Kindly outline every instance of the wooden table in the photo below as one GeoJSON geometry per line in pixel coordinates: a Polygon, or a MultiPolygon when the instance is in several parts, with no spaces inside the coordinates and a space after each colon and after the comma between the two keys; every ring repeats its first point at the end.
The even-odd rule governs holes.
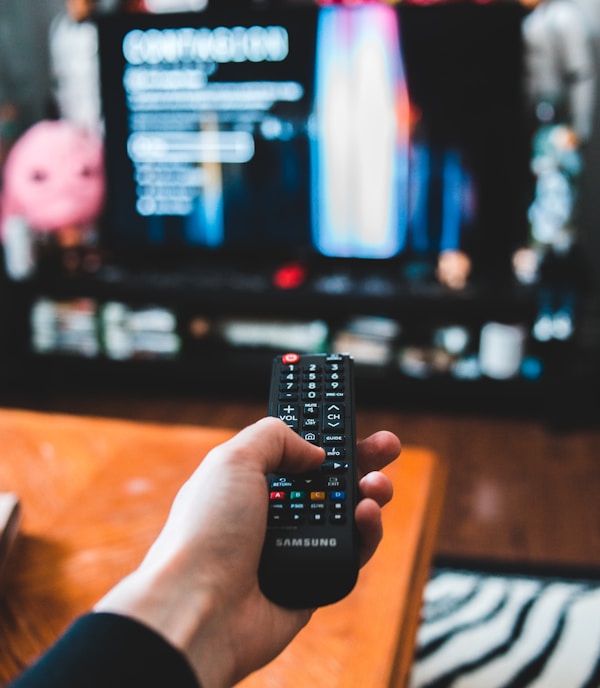
{"type": "MultiPolygon", "coordinates": [[[[20,533],[6,575],[0,602],[0,686],[4,684],[56,638],[69,622],[92,605],[115,582],[135,567],[160,529],[177,490],[210,448],[231,436],[232,431],[205,427],[173,426],[0,409],[0,490],[17,492],[21,499],[23,516],[20,533]]],[[[437,457],[425,449],[405,446],[400,459],[386,470],[395,484],[395,498],[385,509],[385,538],[376,555],[362,571],[356,589],[340,603],[317,611],[311,622],[278,659],[243,682],[244,688],[277,688],[305,686],[335,688],[404,687],[409,672],[423,589],[428,572],[443,496],[445,472],[437,457]]]]}

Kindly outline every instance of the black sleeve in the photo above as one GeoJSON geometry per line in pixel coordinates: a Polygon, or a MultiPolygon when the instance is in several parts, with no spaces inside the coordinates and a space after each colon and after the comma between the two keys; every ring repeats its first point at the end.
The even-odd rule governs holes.
{"type": "Polygon", "coordinates": [[[110,613],[89,613],[76,620],[60,639],[13,683],[9,688],[107,688],[165,688],[201,688],[191,667],[183,655],[158,634],[146,626],[130,618],[110,613]]]}

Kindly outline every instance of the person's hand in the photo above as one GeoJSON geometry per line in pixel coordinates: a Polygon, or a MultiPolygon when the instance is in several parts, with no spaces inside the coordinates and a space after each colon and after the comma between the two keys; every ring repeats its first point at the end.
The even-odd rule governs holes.
{"type": "MultiPolygon", "coordinates": [[[[127,615],[150,626],[185,654],[196,672],[203,688],[223,688],[234,684],[275,657],[310,619],[312,611],[284,609],[268,601],[259,589],[257,573],[265,532],[268,506],[265,473],[277,471],[301,472],[317,468],[324,459],[323,450],[305,441],[278,419],[265,418],[243,430],[228,441],[211,450],[177,495],[166,523],[139,568],[115,587],[96,605],[95,610],[127,615]]],[[[382,536],[381,509],[392,497],[391,481],[378,471],[400,454],[400,440],[391,433],[382,430],[357,444],[361,498],[356,508],[355,517],[361,540],[361,565],[372,556],[382,536]]]]}

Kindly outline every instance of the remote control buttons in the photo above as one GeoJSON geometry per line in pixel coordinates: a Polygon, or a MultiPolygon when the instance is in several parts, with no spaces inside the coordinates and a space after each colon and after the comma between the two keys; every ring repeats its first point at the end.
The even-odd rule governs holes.
{"type": "Polygon", "coordinates": [[[319,434],[311,430],[305,430],[299,434],[307,441],[313,444],[320,446],[320,438],[319,434]]]}
{"type": "Polygon", "coordinates": [[[323,408],[323,430],[329,431],[344,432],[344,414],[345,416],[344,404],[340,403],[326,403],[323,408]]]}
{"type": "Polygon", "coordinates": [[[299,431],[299,414],[298,405],[288,403],[286,404],[279,404],[278,409],[278,417],[282,420],[293,430],[297,432],[299,431]]]}
{"type": "Polygon", "coordinates": [[[269,504],[269,524],[276,527],[293,528],[307,522],[313,524],[344,524],[347,519],[346,507],[347,499],[347,477],[350,466],[346,457],[348,440],[346,423],[347,395],[344,364],[337,358],[323,358],[319,360],[306,360],[301,355],[289,352],[281,356],[275,390],[278,395],[277,416],[306,440],[325,448],[325,460],[318,471],[300,476],[289,475],[273,477],[270,483],[269,504]]]}
{"type": "Polygon", "coordinates": [[[345,462],[341,461],[333,460],[329,460],[324,462],[321,466],[321,473],[328,475],[341,474],[346,472],[349,468],[349,464],[345,462]]]}
{"type": "Polygon", "coordinates": [[[337,476],[325,476],[316,474],[314,478],[278,476],[271,481],[269,496],[269,526],[289,526],[300,525],[307,520],[314,524],[325,524],[328,520],[332,525],[345,523],[347,495],[344,478],[337,476]]]}
{"type": "Polygon", "coordinates": [[[290,353],[292,352],[282,355],[282,361],[284,365],[290,365],[298,363],[300,359],[300,355],[296,353],[290,353]]]}

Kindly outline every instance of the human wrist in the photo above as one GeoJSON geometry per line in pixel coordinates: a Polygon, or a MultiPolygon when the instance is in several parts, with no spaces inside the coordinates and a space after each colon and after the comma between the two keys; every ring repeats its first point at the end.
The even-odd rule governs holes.
{"type": "Polygon", "coordinates": [[[226,678],[234,673],[227,661],[227,654],[218,641],[223,607],[219,602],[215,587],[196,580],[187,585],[188,577],[181,575],[176,562],[164,563],[156,570],[142,566],[121,581],[95,605],[94,611],[117,614],[131,618],[153,630],[184,656],[194,671],[202,688],[225,688],[231,684],[226,678]]]}

